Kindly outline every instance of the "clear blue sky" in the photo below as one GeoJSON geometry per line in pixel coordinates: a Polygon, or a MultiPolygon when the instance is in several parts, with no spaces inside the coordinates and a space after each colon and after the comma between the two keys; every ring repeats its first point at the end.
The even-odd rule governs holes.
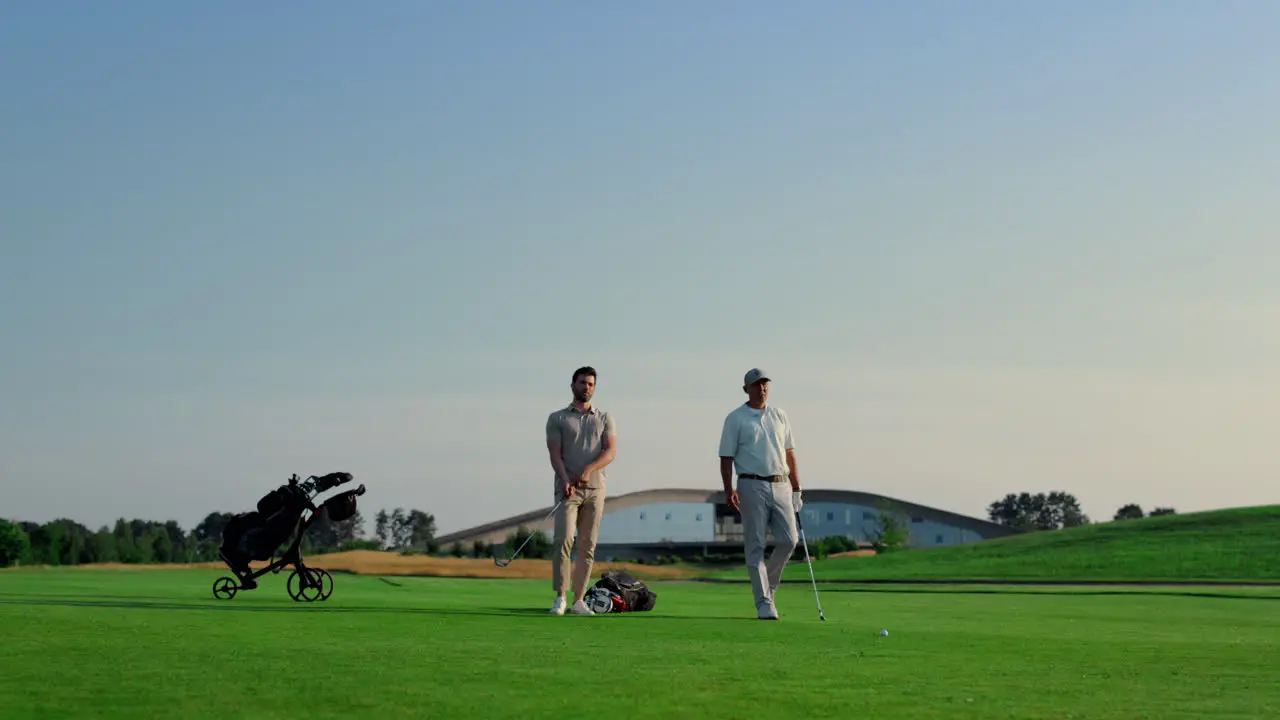
{"type": "Polygon", "coordinates": [[[128,3],[9,3],[0,12],[0,516],[41,521],[68,516],[95,528],[120,516],[195,523],[211,510],[242,511],[290,475],[348,470],[368,485],[364,514],[403,505],[435,513],[442,533],[549,504],[552,484],[541,433],[547,413],[568,401],[570,371],[585,363],[600,369],[598,404],[617,415],[622,450],[610,473],[611,493],[675,486],[719,488],[715,451],[722,417],[741,401],[741,374],[756,365],[775,373],[774,401],[793,416],[805,487],[860,489],[976,515],[1005,492],[1071,490],[1097,520],[1129,501],[1188,510],[1277,502],[1280,412],[1280,147],[1279,4],[1271,2],[667,2],[184,4],[139,0],[128,3]]]}

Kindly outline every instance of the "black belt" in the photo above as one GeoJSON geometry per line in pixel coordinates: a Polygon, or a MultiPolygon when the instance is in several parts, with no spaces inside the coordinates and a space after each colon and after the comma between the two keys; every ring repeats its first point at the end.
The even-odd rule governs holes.
{"type": "Polygon", "coordinates": [[[770,482],[781,482],[785,477],[781,475],[774,475],[766,476],[747,473],[738,474],[740,478],[755,479],[770,482]]]}

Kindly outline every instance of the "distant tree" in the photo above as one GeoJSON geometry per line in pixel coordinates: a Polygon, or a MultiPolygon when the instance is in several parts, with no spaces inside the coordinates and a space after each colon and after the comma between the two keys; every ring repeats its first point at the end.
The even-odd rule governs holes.
{"type": "Polygon", "coordinates": [[[1176,514],[1176,510],[1171,507],[1157,507],[1152,510],[1147,517],[1155,517],[1159,516],[1172,515],[1176,514]]]}
{"type": "Polygon", "coordinates": [[[171,562],[190,562],[195,560],[195,551],[189,535],[181,527],[177,521],[168,520],[162,526],[169,539],[171,562]]]}
{"type": "Polygon", "coordinates": [[[533,531],[526,527],[522,526],[506,539],[504,551],[509,554],[528,539],[528,543],[521,552],[522,556],[529,558],[546,558],[550,557],[552,546],[552,539],[543,531],[533,531]]]}
{"type": "Polygon", "coordinates": [[[138,554],[135,545],[133,532],[131,526],[122,518],[118,518],[112,531],[115,538],[118,558],[121,563],[138,563],[138,554]]]}
{"type": "Polygon", "coordinates": [[[60,526],[63,540],[63,548],[62,565],[77,565],[92,562],[92,557],[90,537],[91,533],[87,527],[75,521],[65,518],[59,518],[50,523],[60,526]]]}
{"type": "Polygon", "coordinates": [[[906,549],[909,542],[909,528],[906,516],[892,502],[882,502],[877,515],[877,524],[871,542],[873,548],[877,554],[882,554],[906,549]]]}
{"type": "Polygon", "coordinates": [[[21,564],[28,561],[30,550],[30,543],[28,535],[21,526],[4,519],[0,519],[0,567],[8,567],[21,564]]]}
{"type": "Polygon", "coordinates": [[[159,563],[166,563],[173,562],[174,558],[174,545],[169,535],[163,527],[151,529],[151,548],[153,561],[159,563]]]}
{"type": "MultiPolygon", "coordinates": [[[[821,559],[833,554],[844,552],[856,549],[856,545],[841,535],[833,535],[823,538],[809,541],[808,546],[809,552],[812,559],[821,559]]],[[[802,561],[804,557],[804,549],[799,543],[793,554],[794,559],[802,561]]]]}
{"type": "Polygon", "coordinates": [[[1130,503],[1119,508],[1114,515],[1114,520],[1118,521],[1130,519],[1139,519],[1144,517],[1144,513],[1140,506],[1136,504],[1130,503]]]}
{"type": "MultiPolygon", "coordinates": [[[[1003,498],[991,503],[988,507],[988,516],[992,522],[1016,529],[1028,529],[1031,524],[1023,509],[1024,503],[1020,502],[1018,495],[1010,493],[1003,498]]],[[[1023,493],[1024,497],[1029,498],[1029,494],[1023,493]]]]}
{"type": "Polygon", "coordinates": [[[1059,491],[1050,493],[1048,497],[1048,503],[1057,508],[1056,518],[1060,528],[1068,528],[1089,525],[1091,521],[1088,515],[1084,513],[1077,498],[1069,493],[1059,491]]]}
{"type": "Polygon", "coordinates": [[[988,505],[988,516],[992,522],[1023,531],[1053,530],[1090,524],[1090,519],[1083,512],[1077,499],[1070,493],[1062,491],[1032,494],[1028,492],[1016,494],[1011,493],[988,505]]]}
{"type": "Polygon", "coordinates": [[[391,542],[390,527],[390,517],[384,509],[380,509],[375,517],[375,539],[381,548],[385,548],[389,547],[391,542]]]}
{"type": "Polygon", "coordinates": [[[31,546],[32,560],[34,564],[57,566],[62,565],[67,540],[63,526],[50,522],[38,526],[28,533],[31,546]]]}
{"type": "Polygon", "coordinates": [[[408,513],[409,543],[412,547],[419,548],[428,546],[435,537],[436,531],[436,522],[434,516],[421,510],[413,509],[408,513]]]}
{"type": "Polygon", "coordinates": [[[408,517],[402,508],[395,508],[391,514],[389,520],[390,543],[392,548],[400,549],[407,548],[409,545],[411,530],[408,517]]]}
{"type": "Polygon", "coordinates": [[[822,539],[819,544],[819,551],[822,556],[850,551],[856,549],[855,545],[845,537],[841,535],[834,535],[822,539]]]}
{"type": "Polygon", "coordinates": [[[402,550],[430,550],[436,531],[436,522],[434,516],[421,510],[411,509],[407,512],[402,508],[395,508],[389,516],[384,510],[379,512],[375,520],[375,533],[380,543],[391,549],[402,550]]]}
{"type": "Polygon", "coordinates": [[[120,561],[117,546],[116,538],[109,528],[104,525],[92,538],[92,550],[95,563],[114,563],[120,561]]]}
{"type": "Polygon", "coordinates": [[[450,549],[450,553],[453,557],[460,558],[464,557],[466,553],[463,548],[461,543],[456,542],[452,544],[450,549]]]}
{"type": "Polygon", "coordinates": [[[474,557],[479,558],[486,556],[489,552],[488,544],[481,540],[477,540],[473,542],[473,553],[474,557]]]}
{"type": "Polygon", "coordinates": [[[138,520],[134,520],[132,524],[133,538],[133,557],[132,562],[139,564],[148,564],[156,562],[154,539],[154,531],[138,520]]]}

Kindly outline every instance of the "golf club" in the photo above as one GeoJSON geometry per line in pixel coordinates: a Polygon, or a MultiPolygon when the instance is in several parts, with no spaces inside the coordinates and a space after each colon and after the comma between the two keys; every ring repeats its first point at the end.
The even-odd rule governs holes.
{"type": "MultiPolygon", "coordinates": [[[[523,549],[536,533],[536,531],[531,533],[519,547],[506,559],[499,559],[495,554],[494,559],[495,564],[500,567],[507,567],[523,549]]],[[[546,517],[543,522],[552,517],[566,498],[561,498],[555,505],[546,517]]]]}
{"type": "Polygon", "coordinates": [[[825,617],[821,605],[811,560],[809,553],[801,519],[800,513],[797,509],[795,513],[797,525],[804,548],[806,560],[813,585],[815,596],[815,600],[818,609],[820,620],[825,622],[825,617]]]}

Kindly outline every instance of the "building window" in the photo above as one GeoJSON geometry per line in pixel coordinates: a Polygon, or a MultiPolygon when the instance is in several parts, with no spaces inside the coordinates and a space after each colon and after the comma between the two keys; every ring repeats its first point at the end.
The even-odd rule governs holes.
{"type": "Polygon", "coordinates": [[[939,544],[943,544],[944,542],[944,536],[942,535],[937,535],[936,538],[936,543],[939,544]]]}
{"type": "Polygon", "coordinates": [[[665,515],[665,520],[671,520],[672,514],[673,513],[667,512],[665,515]]]}
{"type": "Polygon", "coordinates": [[[646,516],[644,511],[641,511],[639,515],[640,520],[644,520],[646,516]]]}
{"type": "Polygon", "coordinates": [[[917,523],[915,524],[923,523],[924,519],[921,517],[913,517],[911,520],[912,523],[917,523]]]}
{"type": "Polygon", "coordinates": [[[873,521],[877,518],[873,512],[863,511],[863,520],[873,521]]]}
{"type": "Polygon", "coordinates": [[[827,514],[827,521],[833,521],[834,519],[834,512],[829,511],[827,514]]]}
{"type": "Polygon", "coordinates": [[[697,513],[696,516],[696,521],[700,523],[703,519],[703,514],[701,513],[697,513]]]}

